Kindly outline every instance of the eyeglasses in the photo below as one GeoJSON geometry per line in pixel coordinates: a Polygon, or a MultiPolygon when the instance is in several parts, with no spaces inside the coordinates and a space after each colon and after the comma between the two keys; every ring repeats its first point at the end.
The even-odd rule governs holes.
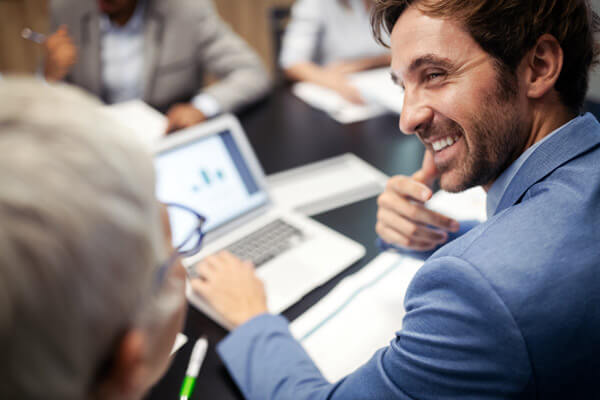
{"type": "Polygon", "coordinates": [[[163,282],[168,271],[179,257],[188,257],[197,254],[200,250],[205,233],[201,230],[206,220],[206,218],[194,210],[184,205],[173,203],[163,203],[167,208],[172,234],[172,243],[175,250],[163,264],[159,268],[157,272],[156,283],[158,287],[163,282]]]}

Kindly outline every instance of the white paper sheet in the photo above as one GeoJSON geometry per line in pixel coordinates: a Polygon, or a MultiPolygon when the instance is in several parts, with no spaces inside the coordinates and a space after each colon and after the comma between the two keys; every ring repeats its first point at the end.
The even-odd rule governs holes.
{"type": "Polygon", "coordinates": [[[293,93],[308,104],[327,113],[340,123],[351,123],[369,119],[391,111],[399,114],[402,109],[404,92],[391,80],[389,68],[379,68],[349,75],[349,82],[358,89],[366,103],[365,105],[357,105],[348,101],[332,90],[312,83],[302,82],[295,84],[292,89],[293,93]]]}
{"type": "Polygon", "coordinates": [[[407,287],[423,261],[387,252],[375,258],[371,263],[356,274],[342,281],[332,292],[290,325],[292,333],[302,344],[327,379],[333,383],[350,373],[370,359],[376,350],[387,345],[394,337],[394,333],[401,328],[404,314],[403,300],[407,287]]]}
{"type": "Polygon", "coordinates": [[[136,136],[138,140],[151,151],[156,141],[160,140],[165,134],[167,126],[167,120],[165,116],[140,100],[126,101],[128,102],[119,103],[105,107],[106,113],[112,118],[130,129],[136,136]]]}
{"type": "Polygon", "coordinates": [[[375,104],[357,105],[346,100],[334,91],[312,83],[305,82],[295,83],[291,91],[298,97],[313,107],[324,111],[337,121],[344,124],[362,121],[378,116],[386,112],[385,108],[375,104]]]}

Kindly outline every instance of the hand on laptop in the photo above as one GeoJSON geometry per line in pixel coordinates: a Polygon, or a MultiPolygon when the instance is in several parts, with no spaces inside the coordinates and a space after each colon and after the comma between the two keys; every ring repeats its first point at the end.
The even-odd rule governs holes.
{"type": "Polygon", "coordinates": [[[427,151],[423,160],[422,168],[410,177],[398,175],[390,178],[383,193],[378,197],[378,207],[376,231],[380,237],[388,243],[414,250],[421,251],[431,250],[448,240],[447,231],[456,232],[460,227],[457,221],[430,210],[425,207],[424,203],[430,199],[432,195],[431,187],[439,174],[434,164],[432,154],[427,151]]]}
{"type": "Polygon", "coordinates": [[[189,103],[179,103],[170,107],[166,114],[168,122],[166,133],[170,133],[176,130],[183,129],[197,124],[206,120],[206,116],[198,109],[193,105],[189,103]]]}
{"type": "Polygon", "coordinates": [[[267,312],[266,296],[262,281],[257,276],[253,265],[248,262],[243,262],[228,252],[220,252],[205,259],[196,265],[196,269],[200,277],[191,281],[192,288],[201,296],[229,323],[234,327],[241,325],[254,317],[267,312]]]}

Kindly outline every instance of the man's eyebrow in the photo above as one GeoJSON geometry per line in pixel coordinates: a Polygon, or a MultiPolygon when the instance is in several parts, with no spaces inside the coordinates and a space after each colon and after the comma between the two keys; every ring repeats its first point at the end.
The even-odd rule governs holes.
{"type": "Polygon", "coordinates": [[[447,69],[454,69],[454,65],[449,59],[436,56],[432,54],[428,54],[417,58],[411,63],[408,69],[408,72],[411,73],[420,68],[426,65],[430,66],[434,66],[441,67],[447,69]]]}
{"type": "MultiPolygon", "coordinates": [[[[449,71],[452,71],[456,69],[454,65],[449,59],[436,56],[432,54],[428,54],[417,58],[411,63],[408,69],[408,73],[414,73],[418,69],[426,65],[429,66],[433,66],[443,68],[449,71]]],[[[403,87],[403,81],[395,71],[391,71],[390,75],[393,82],[397,85],[403,87]]]]}

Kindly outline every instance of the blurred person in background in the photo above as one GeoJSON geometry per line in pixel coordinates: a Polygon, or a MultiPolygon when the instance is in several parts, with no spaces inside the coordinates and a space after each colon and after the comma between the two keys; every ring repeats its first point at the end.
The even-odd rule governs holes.
{"type": "Polygon", "coordinates": [[[348,74],[378,67],[389,66],[391,60],[389,51],[376,43],[371,34],[370,11],[373,5],[373,0],[298,0],[292,8],[291,19],[283,38],[280,64],[288,78],[292,80],[311,82],[334,90],[348,100],[355,103],[363,103],[360,93],[348,80],[348,74]]]}
{"type": "Polygon", "coordinates": [[[270,83],[266,70],[256,53],[221,20],[210,0],[50,0],[51,22],[54,33],[50,35],[44,45],[46,52],[45,76],[49,81],[64,80],[86,89],[110,104],[139,98],[159,110],[166,112],[169,122],[168,131],[189,127],[221,112],[231,112],[257,100],[267,92],[270,83]],[[219,80],[205,88],[206,72],[219,80]]]}

